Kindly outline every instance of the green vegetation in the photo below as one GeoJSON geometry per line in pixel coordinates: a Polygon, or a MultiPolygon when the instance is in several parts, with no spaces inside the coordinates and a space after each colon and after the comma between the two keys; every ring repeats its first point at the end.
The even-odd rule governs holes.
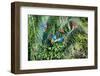
{"type": "Polygon", "coordinates": [[[87,48],[88,44],[88,18],[84,17],[79,17],[63,16],[51,16],[28,15],[28,60],[46,60],[63,59],[74,59],[87,58],[88,52],[88,46],[87,48]]]}

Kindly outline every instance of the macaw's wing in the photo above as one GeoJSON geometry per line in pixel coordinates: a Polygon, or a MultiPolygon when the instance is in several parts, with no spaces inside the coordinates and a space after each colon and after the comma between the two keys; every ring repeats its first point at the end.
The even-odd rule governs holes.
{"type": "Polygon", "coordinates": [[[53,35],[52,38],[54,40],[56,40],[56,35],[53,35]]]}
{"type": "Polygon", "coordinates": [[[64,41],[64,37],[62,37],[57,39],[53,42],[63,42],[64,41]]]}

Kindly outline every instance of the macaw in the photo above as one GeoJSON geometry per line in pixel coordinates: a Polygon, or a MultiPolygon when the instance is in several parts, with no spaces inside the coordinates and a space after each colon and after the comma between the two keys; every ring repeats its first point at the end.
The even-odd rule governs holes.
{"type": "Polygon", "coordinates": [[[54,44],[52,43],[59,42],[60,43],[64,41],[64,37],[57,38],[56,35],[52,35],[51,43],[54,44]]]}

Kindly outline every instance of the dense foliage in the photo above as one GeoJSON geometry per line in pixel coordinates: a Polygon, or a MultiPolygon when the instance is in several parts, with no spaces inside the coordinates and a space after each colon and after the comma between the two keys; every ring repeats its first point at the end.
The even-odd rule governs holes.
{"type": "Polygon", "coordinates": [[[83,58],[87,58],[88,52],[88,46],[87,48],[88,44],[88,18],[84,17],[79,17],[63,16],[44,16],[32,15],[28,15],[28,60],[46,60],[63,59],[68,59],[83,58]]]}

